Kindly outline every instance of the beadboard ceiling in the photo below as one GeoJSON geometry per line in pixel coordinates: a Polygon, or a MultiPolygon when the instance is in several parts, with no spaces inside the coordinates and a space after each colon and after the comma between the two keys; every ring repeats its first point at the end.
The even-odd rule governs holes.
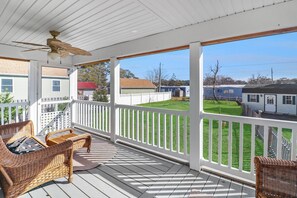
{"type": "Polygon", "coordinates": [[[283,0],[1,0],[0,15],[0,43],[25,47],[25,46],[13,44],[12,41],[19,41],[46,44],[46,39],[50,37],[49,30],[56,30],[62,32],[58,39],[89,51],[119,43],[191,25],[208,21],[251,10],[286,2],[283,0]]]}

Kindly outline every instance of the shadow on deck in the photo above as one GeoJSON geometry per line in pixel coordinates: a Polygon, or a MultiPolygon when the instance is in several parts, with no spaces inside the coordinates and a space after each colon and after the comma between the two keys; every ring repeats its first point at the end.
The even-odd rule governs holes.
{"type": "MultiPolygon", "coordinates": [[[[205,197],[206,196],[198,196],[200,192],[211,197],[254,197],[255,193],[254,189],[244,185],[203,171],[199,172],[190,170],[188,166],[184,165],[148,154],[120,145],[116,145],[118,151],[116,156],[109,162],[96,168],[86,171],[79,171],[74,173],[73,183],[69,184],[65,177],[45,184],[21,196],[26,197],[40,198],[45,197],[55,197],[59,198],[68,197],[75,197],[79,198],[90,197],[96,197],[98,198],[111,197],[117,198],[126,197],[205,197]],[[198,192],[197,196],[190,195],[193,190],[198,192]]],[[[0,197],[3,197],[2,191],[0,197]]]]}

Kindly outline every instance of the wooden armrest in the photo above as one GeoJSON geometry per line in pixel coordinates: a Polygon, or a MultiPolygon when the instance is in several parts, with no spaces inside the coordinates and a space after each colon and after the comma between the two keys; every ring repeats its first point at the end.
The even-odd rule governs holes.
{"type": "Polygon", "coordinates": [[[70,140],[74,142],[82,139],[87,138],[91,139],[91,138],[90,134],[86,133],[82,133],[84,134],[80,134],[74,137],[71,137],[66,140],[70,140]]]}
{"type": "Polygon", "coordinates": [[[69,132],[70,133],[74,133],[74,130],[70,128],[66,128],[66,129],[59,130],[51,132],[46,135],[45,140],[47,142],[49,138],[53,135],[60,133],[69,132]]]}

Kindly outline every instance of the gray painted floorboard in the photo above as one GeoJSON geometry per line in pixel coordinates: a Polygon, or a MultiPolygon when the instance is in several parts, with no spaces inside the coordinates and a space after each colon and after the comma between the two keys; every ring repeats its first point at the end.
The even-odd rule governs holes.
{"type": "MultiPolygon", "coordinates": [[[[94,197],[99,198],[109,197],[116,198],[139,197],[143,198],[158,197],[188,197],[192,190],[197,190],[215,197],[254,197],[255,192],[254,188],[205,172],[199,172],[192,170],[187,166],[155,156],[124,146],[116,144],[118,152],[114,158],[105,164],[91,170],[75,172],[73,179],[73,183],[68,183],[66,178],[61,178],[38,187],[21,196],[23,198],[36,198],[51,197],[55,198],[72,197],[79,198],[94,197]]],[[[0,198],[4,197],[0,188],[0,198]]]]}

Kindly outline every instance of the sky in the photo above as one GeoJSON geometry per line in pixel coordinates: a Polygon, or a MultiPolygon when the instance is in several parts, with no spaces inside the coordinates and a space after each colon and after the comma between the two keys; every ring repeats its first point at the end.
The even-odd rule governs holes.
{"type": "MultiPolygon", "coordinates": [[[[219,61],[221,68],[219,75],[229,76],[237,80],[246,80],[254,74],[256,77],[258,74],[270,77],[271,75],[271,67],[273,70],[275,80],[282,77],[293,78],[297,78],[297,33],[289,33],[278,35],[258,38],[232,42],[221,44],[203,47],[204,61],[204,75],[210,72],[210,67],[216,64],[217,59],[219,61]]],[[[161,62],[163,69],[169,78],[174,74],[176,75],[177,79],[185,80],[189,80],[189,50],[181,50],[177,51],[145,56],[121,60],[121,68],[131,70],[138,78],[145,78],[150,70],[158,67],[161,62]]]]}

